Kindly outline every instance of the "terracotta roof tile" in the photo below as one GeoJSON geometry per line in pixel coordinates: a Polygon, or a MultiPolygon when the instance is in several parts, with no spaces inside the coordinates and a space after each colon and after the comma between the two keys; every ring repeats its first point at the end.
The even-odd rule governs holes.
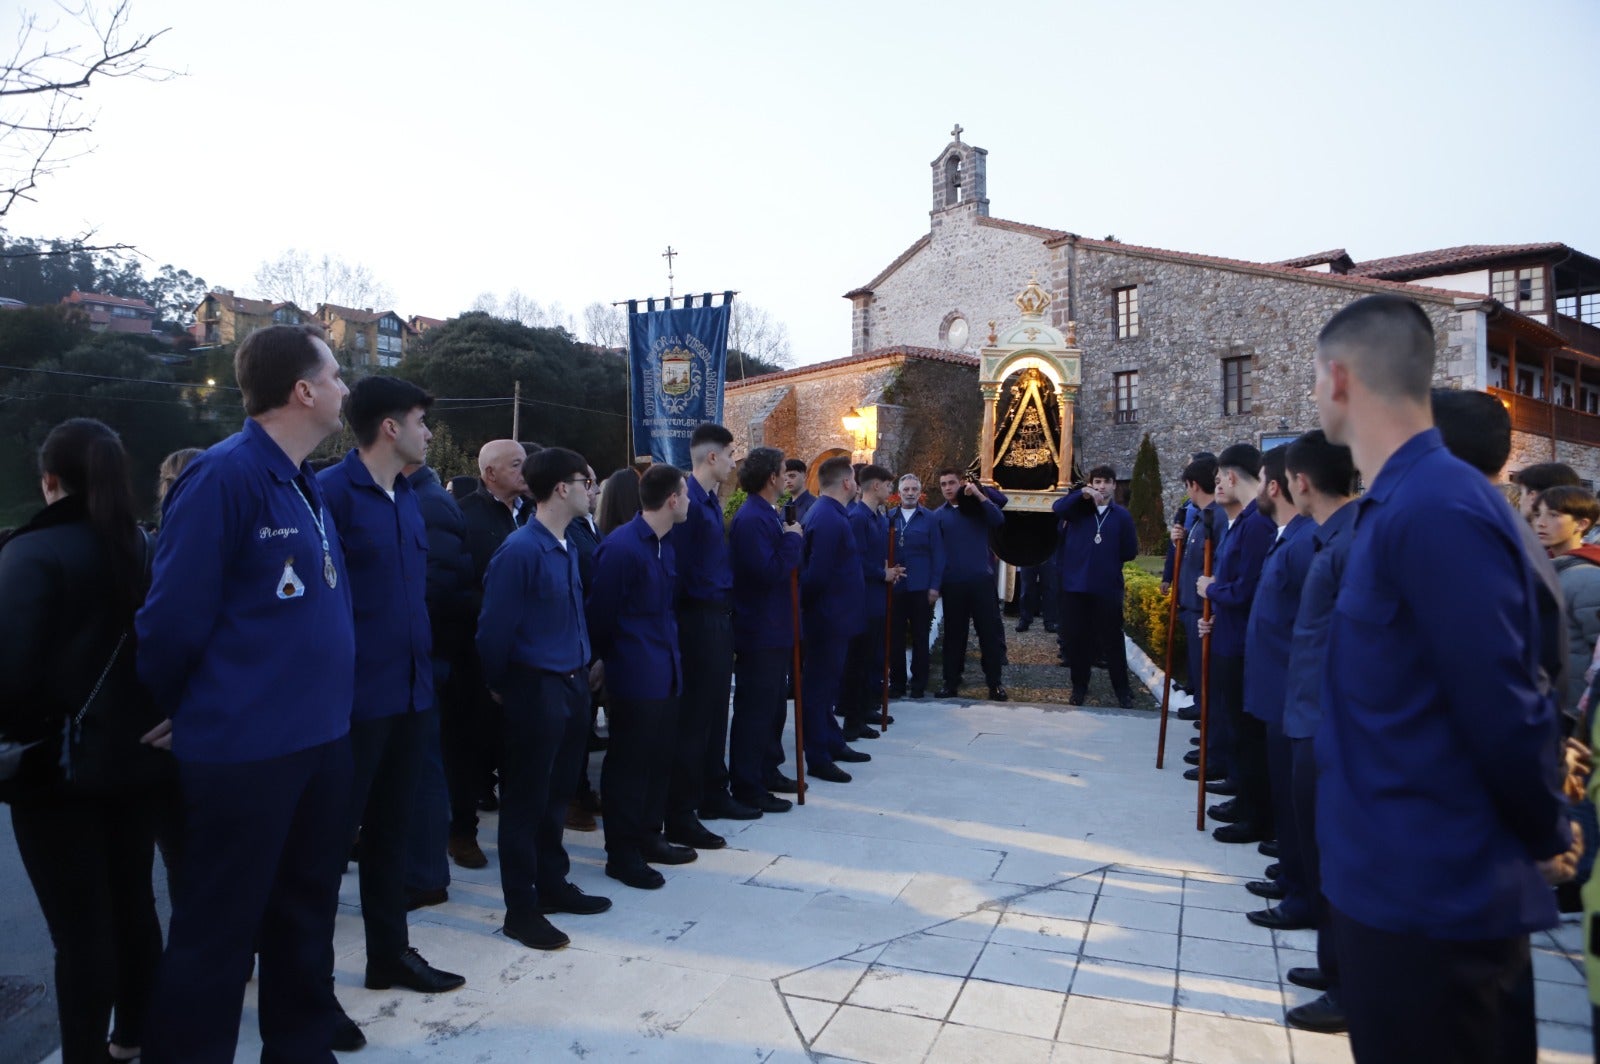
{"type": "Polygon", "coordinates": [[[109,294],[91,292],[87,293],[75,289],[66,296],[62,298],[62,302],[70,304],[93,303],[124,306],[149,311],[153,313],[155,308],[143,299],[122,297],[109,294]]]}
{"type": "Polygon", "coordinates": [[[980,363],[977,357],[953,351],[904,345],[896,345],[875,349],[859,354],[748,378],[727,384],[726,388],[730,390],[756,385],[766,386],[779,381],[791,379],[820,371],[830,371],[840,368],[899,357],[946,363],[974,368],[980,363]]]}
{"type": "Polygon", "coordinates": [[[1354,263],[1345,248],[1338,248],[1312,254],[1284,260],[1274,261],[1271,265],[1295,268],[1307,268],[1320,265],[1329,265],[1341,263],[1348,269],[1354,263]]]}
{"type": "Polygon", "coordinates": [[[1566,250],[1566,245],[1553,242],[1501,245],[1464,245],[1359,262],[1349,271],[1353,275],[1397,279],[1433,272],[1446,267],[1457,267],[1525,254],[1566,250]]]}

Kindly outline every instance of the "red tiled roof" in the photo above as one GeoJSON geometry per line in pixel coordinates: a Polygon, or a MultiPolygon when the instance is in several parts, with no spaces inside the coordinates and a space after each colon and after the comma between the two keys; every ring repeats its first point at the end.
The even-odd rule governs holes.
{"type": "Polygon", "coordinates": [[[208,298],[214,299],[235,313],[253,316],[268,316],[280,308],[293,306],[293,303],[239,297],[225,291],[215,291],[209,293],[197,303],[196,308],[208,298]]]}
{"type": "Polygon", "coordinates": [[[326,303],[320,303],[315,314],[321,318],[325,312],[331,317],[336,317],[344,320],[364,324],[374,322],[394,312],[390,311],[376,311],[352,308],[326,303]]]}
{"type": "Polygon", "coordinates": [[[94,303],[125,306],[147,311],[154,313],[155,308],[142,299],[122,297],[108,294],[90,292],[86,293],[76,289],[61,299],[63,303],[71,304],[94,303]]]}
{"type": "Polygon", "coordinates": [[[980,363],[977,357],[948,350],[902,345],[872,349],[867,352],[731,382],[726,385],[727,390],[758,384],[765,386],[775,382],[824,371],[898,357],[940,362],[974,368],[980,363]]]}
{"type": "Polygon", "coordinates": [[[1330,265],[1341,262],[1347,269],[1354,263],[1345,248],[1338,248],[1312,254],[1284,260],[1274,261],[1271,265],[1295,268],[1307,268],[1320,265],[1330,265]]]}
{"type": "Polygon", "coordinates": [[[1378,278],[1399,279],[1413,278],[1439,272],[1445,267],[1461,267],[1519,255],[1567,250],[1566,245],[1553,242],[1501,245],[1466,245],[1395,256],[1356,263],[1349,272],[1353,275],[1378,278]]]}

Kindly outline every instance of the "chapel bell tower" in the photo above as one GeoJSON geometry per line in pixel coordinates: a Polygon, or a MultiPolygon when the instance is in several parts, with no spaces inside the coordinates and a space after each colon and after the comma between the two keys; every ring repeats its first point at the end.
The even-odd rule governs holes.
{"type": "Polygon", "coordinates": [[[961,139],[963,129],[958,123],[951,131],[952,140],[932,163],[932,214],[957,208],[974,209],[979,216],[989,215],[989,203],[986,192],[986,150],[963,143],[961,139]]]}

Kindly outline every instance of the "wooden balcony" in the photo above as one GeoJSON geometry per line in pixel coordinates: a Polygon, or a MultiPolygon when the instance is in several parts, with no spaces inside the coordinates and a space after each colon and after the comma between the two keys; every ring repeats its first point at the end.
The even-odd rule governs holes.
{"type": "Polygon", "coordinates": [[[1498,388],[1489,388],[1488,392],[1502,401],[1509,411],[1513,430],[1565,442],[1600,447],[1600,416],[1592,415],[1573,408],[1558,405],[1498,388]]]}
{"type": "Polygon", "coordinates": [[[1600,328],[1577,319],[1561,314],[1554,314],[1553,319],[1555,329],[1572,347],[1587,354],[1600,356],[1600,328]]]}

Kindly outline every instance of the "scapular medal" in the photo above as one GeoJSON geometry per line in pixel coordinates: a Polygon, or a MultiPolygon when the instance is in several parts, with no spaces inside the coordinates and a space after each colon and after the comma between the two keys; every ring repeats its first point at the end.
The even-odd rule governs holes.
{"type": "Polygon", "coordinates": [[[325,550],[324,555],[324,560],[323,573],[326,584],[331,589],[335,589],[337,585],[337,572],[330,552],[325,550]]]}
{"type": "Polygon", "coordinates": [[[1094,538],[1094,542],[1099,545],[1102,541],[1102,536],[1097,532],[1094,538]]]}

